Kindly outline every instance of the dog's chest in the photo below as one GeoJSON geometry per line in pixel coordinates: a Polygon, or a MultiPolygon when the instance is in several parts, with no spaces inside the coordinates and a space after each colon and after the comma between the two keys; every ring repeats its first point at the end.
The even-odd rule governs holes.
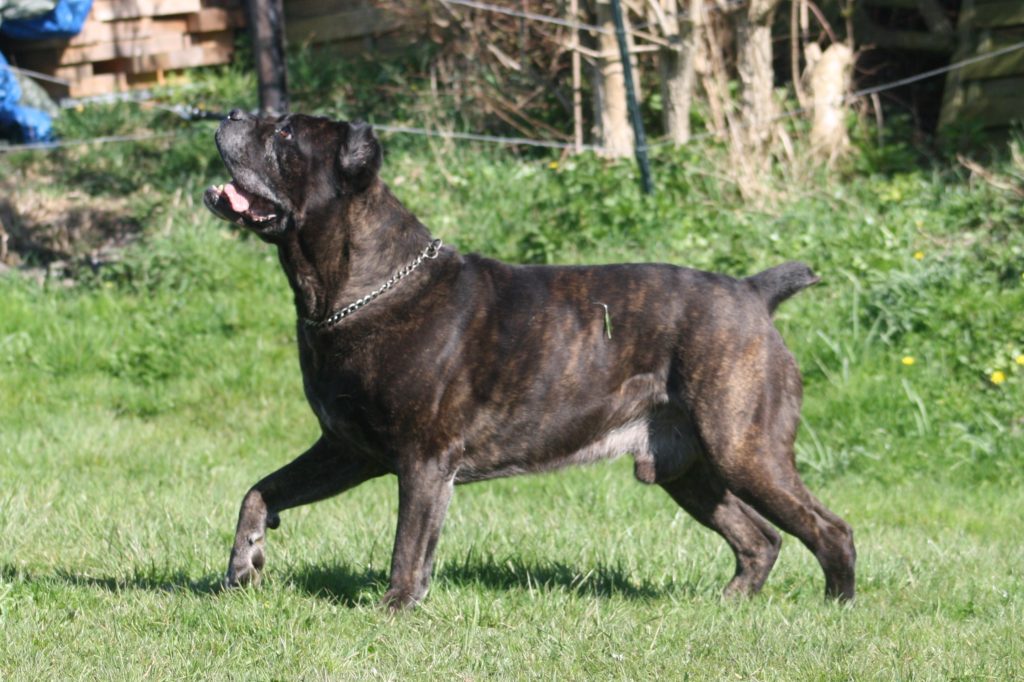
{"type": "Polygon", "coordinates": [[[356,374],[347,373],[342,363],[330,363],[330,357],[337,357],[337,352],[328,352],[300,342],[300,364],[302,371],[304,393],[307,401],[325,433],[354,450],[369,452],[374,450],[374,431],[372,427],[373,420],[368,407],[374,402],[367,394],[363,383],[356,380],[356,374]]]}

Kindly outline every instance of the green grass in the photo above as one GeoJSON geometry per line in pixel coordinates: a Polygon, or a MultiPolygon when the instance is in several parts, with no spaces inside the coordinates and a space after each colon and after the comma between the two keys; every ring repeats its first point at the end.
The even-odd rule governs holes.
{"type": "MultiPolygon", "coordinates": [[[[771,199],[747,204],[722,170],[721,149],[656,154],[657,196],[639,195],[632,166],[588,158],[519,157],[474,146],[449,149],[389,136],[385,178],[445,242],[512,260],[542,262],[664,260],[743,275],[793,257],[811,262],[825,282],[784,305],[776,321],[805,371],[805,410],[797,448],[801,471],[816,493],[854,526],[859,550],[858,597],[852,607],[824,603],[822,573],[809,553],[790,537],[762,596],[728,603],[718,597],[734,566],[726,544],[681,512],[662,491],[634,482],[629,459],[547,475],[459,487],[441,539],[431,594],[414,613],[392,616],[375,606],[386,585],[397,499],[394,479],[378,479],[330,501],[284,513],[282,528],[269,536],[266,580],[260,589],[220,592],[239,502],[251,483],[295,456],[317,437],[316,423],[302,396],[289,291],[272,252],[207,215],[196,203],[203,185],[224,179],[206,126],[178,141],[0,158],[0,173],[22,173],[37,191],[124,195],[147,232],[118,265],[81,277],[74,288],[0,278],[0,679],[760,679],[1024,679],[1024,364],[1024,241],[1020,201],[939,161],[920,165],[907,149],[864,147],[847,169],[832,177],[777,168],[765,180],[771,199]]],[[[159,126],[159,115],[116,108],[84,111],[63,121],[68,136],[159,126]]],[[[992,171],[1019,178],[1020,165],[1005,159],[992,171]]]]}

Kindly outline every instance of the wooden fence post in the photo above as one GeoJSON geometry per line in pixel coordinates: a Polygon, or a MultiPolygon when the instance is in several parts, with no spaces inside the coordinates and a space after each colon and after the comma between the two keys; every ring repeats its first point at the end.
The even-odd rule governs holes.
{"type": "Polygon", "coordinates": [[[635,138],[635,152],[641,175],[643,193],[648,194],[653,194],[653,188],[644,130],[636,98],[629,51],[626,36],[622,11],[619,0],[611,0],[611,4],[616,31],[616,36],[621,56],[627,101],[635,138]]]}
{"type": "Polygon", "coordinates": [[[264,116],[276,116],[286,114],[289,109],[284,41],[284,17],[282,0],[248,0],[246,3],[247,17],[251,33],[253,53],[258,79],[260,114],[264,116]]]}

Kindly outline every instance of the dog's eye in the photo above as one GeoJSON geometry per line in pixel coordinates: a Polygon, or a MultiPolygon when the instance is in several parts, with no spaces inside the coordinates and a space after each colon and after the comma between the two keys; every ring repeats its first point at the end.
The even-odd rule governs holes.
{"type": "Polygon", "coordinates": [[[278,129],[276,133],[281,139],[286,140],[292,140],[292,131],[290,126],[285,126],[278,129]]]}

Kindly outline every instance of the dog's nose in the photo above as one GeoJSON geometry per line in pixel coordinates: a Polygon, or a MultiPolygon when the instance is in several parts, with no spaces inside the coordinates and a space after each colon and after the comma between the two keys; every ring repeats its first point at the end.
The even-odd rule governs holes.
{"type": "Polygon", "coordinates": [[[240,109],[236,108],[230,111],[227,116],[227,119],[233,121],[238,121],[242,120],[247,117],[247,113],[240,109]]]}

